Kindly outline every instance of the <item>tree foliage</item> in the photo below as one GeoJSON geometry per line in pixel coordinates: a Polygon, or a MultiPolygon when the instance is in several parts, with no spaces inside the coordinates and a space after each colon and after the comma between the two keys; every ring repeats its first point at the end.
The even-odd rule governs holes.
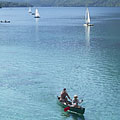
{"type": "Polygon", "coordinates": [[[65,7],[73,6],[89,6],[93,7],[102,6],[100,7],[105,6],[111,6],[109,7],[116,6],[120,6],[120,0],[31,0],[31,3],[35,4],[33,5],[42,6],[67,6],[65,7]]]}
{"type": "Polygon", "coordinates": [[[0,3],[0,7],[24,7],[33,6],[27,3],[21,3],[13,2],[9,2],[1,1],[0,3]]]}
{"type": "MultiPolygon", "coordinates": [[[[45,7],[48,7],[48,6],[51,7],[51,6],[58,6],[58,7],[61,6],[61,7],[84,7],[84,6],[97,7],[99,6],[99,7],[107,6],[107,7],[119,7],[120,6],[120,0],[27,0],[27,1],[29,1],[30,4],[28,4],[28,2],[26,3],[21,2],[23,1],[23,0],[18,3],[18,2],[14,2],[18,0],[8,0],[12,2],[0,2],[0,5],[1,7],[27,7],[27,6],[31,6],[30,4],[33,4],[34,6],[42,6],[42,7],[45,6],[45,7]]],[[[26,0],[24,0],[25,2],[26,0]]],[[[0,0],[1,1],[1,0],[0,0]]]]}

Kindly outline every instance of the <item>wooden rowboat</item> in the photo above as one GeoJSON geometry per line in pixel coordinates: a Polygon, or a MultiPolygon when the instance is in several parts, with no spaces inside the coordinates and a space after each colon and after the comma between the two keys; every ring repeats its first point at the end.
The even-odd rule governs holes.
{"type": "Polygon", "coordinates": [[[67,105],[65,102],[61,102],[60,99],[60,97],[57,97],[58,101],[58,104],[64,108],[69,107],[70,107],[69,112],[80,114],[84,114],[85,112],[85,108],[81,107],[77,108],[75,107],[71,107],[71,103],[70,101],[67,105]]]}

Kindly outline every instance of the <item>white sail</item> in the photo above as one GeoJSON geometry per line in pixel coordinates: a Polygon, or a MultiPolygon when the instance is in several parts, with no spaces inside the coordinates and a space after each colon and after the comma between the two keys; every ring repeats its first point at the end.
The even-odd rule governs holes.
{"type": "Polygon", "coordinates": [[[30,6],[28,12],[31,13],[32,13],[31,7],[30,6]]]}
{"type": "Polygon", "coordinates": [[[86,24],[90,24],[90,15],[88,7],[86,10],[85,16],[85,20],[86,24]]]}
{"type": "Polygon", "coordinates": [[[35,13],[35,17],[38,18],[40,17],[40,15],[38,11],[38,9],[36,9],[35,13]]]}

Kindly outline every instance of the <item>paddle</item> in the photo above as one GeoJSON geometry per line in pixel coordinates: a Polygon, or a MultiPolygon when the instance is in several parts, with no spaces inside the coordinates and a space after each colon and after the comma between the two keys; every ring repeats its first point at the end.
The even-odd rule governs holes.
{"type": "MultiPolygon", "coordinates": [[[[65,108],[64,109],[65,112],[71,109],[70,108],[69,106],[65,108]]],[[[82,100],[78,103],[82,103],[84,101],[82,100]]]]}
{"type": "Polygon", "coordinates": [[[83,102],[83,98],[79,103],[79,104],[83,102]]]}
{"type": "Polygon", "coordinates": [[[71,109],[69,108],[71,107],[68,107],[64,108],[64,110],[65,112],[71,109]]]}

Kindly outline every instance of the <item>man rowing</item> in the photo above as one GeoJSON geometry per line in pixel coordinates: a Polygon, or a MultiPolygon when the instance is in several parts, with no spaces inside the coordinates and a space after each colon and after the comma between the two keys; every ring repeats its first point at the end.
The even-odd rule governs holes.
{"type": "Polygon", "coordinates": [[[67,96],[72,102],[72,100],[68,94],[66,90],[66,89],[65,87],[61,93],[60,100],[62,102],[68,102],[67,96]]]}

